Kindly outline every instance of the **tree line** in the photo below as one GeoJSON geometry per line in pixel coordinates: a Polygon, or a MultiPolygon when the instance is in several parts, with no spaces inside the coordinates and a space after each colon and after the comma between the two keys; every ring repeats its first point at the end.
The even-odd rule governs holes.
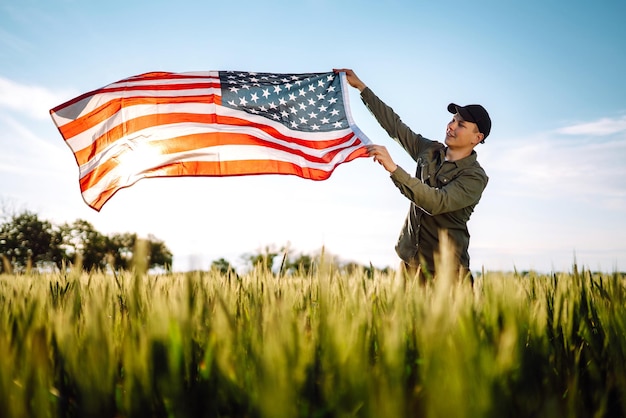
{"type": "MultiPolygon", "coordinates": [[[[36,213],[26,210],[9,216],[0,216],[0,273],[16,273],[27,272],[33,269],[40,271],[62,270],[71,266],[87,270],[114,271],[129,270],[140,264],[146,268],[170,272],[172,267],[173,255],[164,242],[151,235],[144,239],[138,237],[136,233],[115,233],[107,235],[101,233],[88,221],[80,219],[58,225],[46,220],[40,219],[36,213]]],[[[390,268],[376,269],[372,265],[364,266],[351,262],[343,262],[337,257],[323,251],[319,254],[294,254],[288,245],[278,248],[272,244],[251,253],[242,254],[242,258],[248,270],[260,269],[283,276],[298,274],[310,275],[323,263],[332,265],[332,269],[349,272],[363,270],[371,277],[375,271],[388,272],[390,268]]],[[[223,274],[236,274],[236,269],[227,259],[219,258],[211,263],[210,270],[217,271],[223,274]]]]}
{"type": "MultiPolygon", "coordinates": [[[[299,275],[305,276],[316,273],[323,269],[350,274],[360,271],[371,277],[376,273],[388,274],[392,271],[390,267],[376,268],[372,264],[364,265],[355,262],[342,260],[337,256],[328,252],[323,248],[314,254],[296,253],[287,245],[281,246],[267,245],[256,252],[243,254],[241,258],[247,270],[260,270],[268,272],[280,277],[299,275]]],[[[224,257],[212,262],[210,270],[217,271],[223,274],[231,274],[235,272],[235,268],[224,257]]]]}
{"type": "Polygon", "coordinates": [[[105,270],[109,269],[120,270],[127,270],[137,263],[137,257],[144,257],[140,262],[150,269],[159,268],[167,271],[171,270],[173,255],[164,242],[151,235],[141,240],[136,233],[116,233],[105,235],[96,230],[92,224],[85,220],[79,219],[73,222],[56,225],[49,221],[40,219],[35,213],[26,210],[3,218],[0,224],[0,256],[2,260],[0,272],[24,272],[33,269],[43,270],[62,269],[72,265],[78,265],[87,270],[105,270]],[[145,250],[138,251],[140,243],[145,250]]]}

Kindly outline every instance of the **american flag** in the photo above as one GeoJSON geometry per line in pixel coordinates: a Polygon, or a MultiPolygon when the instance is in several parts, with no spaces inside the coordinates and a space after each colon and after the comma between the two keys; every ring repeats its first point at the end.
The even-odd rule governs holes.
{"type": "Polygon", "coordinates": [[[79,168],[79,184],[84,201],[97,212],[119,190],[132,185],[142,178],[182,176],[225,176],[263,174],[288,174],[314,180],[326,180],[339,164],[368,155],[364,147],[371,142],[353,122],[350,112],[345,75],[332,73],[280,74],[231,71],[207,71],[182,73],[154,72],[133,76],[79,96],[50,110],[51,117],[74,155],[79,168]]]}

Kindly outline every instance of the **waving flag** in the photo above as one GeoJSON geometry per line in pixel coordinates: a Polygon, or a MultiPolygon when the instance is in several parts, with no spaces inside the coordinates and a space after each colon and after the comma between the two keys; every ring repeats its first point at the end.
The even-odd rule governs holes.
{"type": "Polygon", "coordinates": [[[155,72],[134,76],[84,94],[54,108],[50,112],[53,120],[74,155],[79,168],[80,187],[84,201],[97,212],[118,190],[132,185],[142,178],[178,176],[225,176],[263,174],[288,174],[314,180],[326,180],[339,164],[367,155],[364,145],[370,142],[354,123],[350,113],[345,75],[332,73],[282,74],[225,71],[181,73],[155,72]]]}

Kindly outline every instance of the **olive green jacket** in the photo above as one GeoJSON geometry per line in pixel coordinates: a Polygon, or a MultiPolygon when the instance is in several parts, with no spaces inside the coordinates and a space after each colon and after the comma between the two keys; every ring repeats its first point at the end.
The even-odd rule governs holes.
{"type": "Polygon", "coordinates": [[[388,134],[403,147],[417,163],[416,174],[414,178],[399,166],[391,175],[392,181],[411,202],[410,209],[396,246],[396,252],[403,261],[414,267],[421,264],[431,272],[435,272],[434,255],[439,246],[439,231],[445,231],[452,240],[459,265],[469,270],[470,259],[468,251],[470,236],[467,223],[487,184],[488,177],[478,162],[476,152],[465,158],[452,162],[445,160],[446,145],[425,138],[411,130],[394,111],[376,96],[371,89],[367,88],[360,93],[362,100],[388,134]]]}

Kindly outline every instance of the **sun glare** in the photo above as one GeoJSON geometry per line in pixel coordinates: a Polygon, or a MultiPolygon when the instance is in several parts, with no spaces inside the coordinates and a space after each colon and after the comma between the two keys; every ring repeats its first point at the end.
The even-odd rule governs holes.
{"type": "Polygon", "coordinates": [[[129,141],[125,145],[125,150],[117,156],[118,164],[117,169],[121,178],[126,178],[130,181],[135,181],[143,177],[145,173],[159,167],[163,164],[163,156],[162,152],[163,146],[159,141],[137,141],[137,138],[129,141]]]}

